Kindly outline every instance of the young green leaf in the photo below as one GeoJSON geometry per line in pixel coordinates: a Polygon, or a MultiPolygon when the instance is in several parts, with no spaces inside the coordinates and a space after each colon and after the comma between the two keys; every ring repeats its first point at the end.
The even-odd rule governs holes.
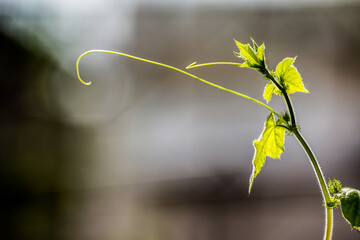
{"type": "Polygon", "coordinates": [[[256,55],[260,63],[263,62],[265,62],[265,56],[264,52],[265,50],[265,46],[263,43],[261,46],[257,48],[256,53],[256,55]]]}
{"type": "Polygon", "coordinates": [[[358,190],[350,188],[344,188],[340,191],[342,191],[342,193],[340,197],[341,207],[342,213],[344,218],[348,221],[352,228],[357,228],[355,229],[360,230],[360,193],[358,190]]]}
{"type": "Polygon", "coordinates": [[[240,51],[239,54],[240,58],[241,58],[246,62],[247,62],[251,65],[257,65],[258,63],[258,59],[254,50],[249,44],[243,44],[235,40],[234,40],[236,44],[240,51]]]}
{"type": "Polygon", "coordinates": [[[272,112],[267,118],[264,129],[261,135],[258,139],[254,141],[255,152],[253,160],[253,170],[249,182],[249,194],[250,194],[254,179],[258,174],[261,170],[265,163],[266,156],[276,159],[280,159],[280,154],[284,151],[284,147],[283,147],[285,139],[285,129],[281,127],[276,126],[272,112]]]}
{"type": "Polygon", "coordinates": [[[235,55],[240,58],[242,58],[245,62],[240,66],[242,67],[246,67],[254,69],[260,71],[262,74],[265,67],[265,58],[264,53],[265,49],[265,45],[263,44],[260,46],[257,45],[255,41],[251,39],[253,43],[253,47],[250,46],[250,44],[243,44],[235,40],[234,40],[236,44],[240,51],[239,53],[235,52],[235,55]]]}
{"type": "Polygon", "coordinates": [[[301,92],[308,93],[309,91],[305,88],[300,75],[296,68],[293,66],[293,62],[294,64],[296,58],[285,58],[277,65],[275,73],[280,81],[280,85],[281,83],[285,88],[287,93],[289,94],[297,92],[301,92]]]}
{"type": "Polygon", "coordinates": [[[264,98],[267,102],[268,104],[270,101],[273,93],[274,93],[278,95],[280,95],[283,93],[272,83],[274,82],[268,82],[266,86],[265,87],[263,95],[264,98]]]}
{"type": "Polygon", "coordinates": [[[331,178],[328,182],[328,187],[331,194],[336,194],[341,193],[342,187],[342,185],[340,181],[335,179],[331,180],[331,178]]]}

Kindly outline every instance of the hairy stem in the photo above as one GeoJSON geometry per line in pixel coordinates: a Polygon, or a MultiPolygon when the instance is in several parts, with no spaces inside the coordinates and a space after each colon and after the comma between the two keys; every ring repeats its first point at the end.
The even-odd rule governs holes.
{"type": "Polygon", "coordinates": [[[321,189],[322,195],[325,203],[326,213],[325,211],[326,218],[325,231],[324,236],[324,240],[331,240],[332,235],[333,223],[333,209],[327,206],[331,201],[330,194],[323,174],[321,170],[320,166],[311,149],[305,140],[300,133],[297,127],[295,113],[291,100],[290,96],[286,93],[286,88],[280,84],[276,77],[270,72],[265,65],[264,71],[265,69],[265,77],[272,81],[277,88],[281,91],[289,111],[291,120],[291,127],[290,132],[293,132],[307,154],[310,161],[314,170],[321,189]]]}
{"type": "Polygon", "coordinates": [[[326,204],[331,202],[331,199],[329,191],[319,164],[312,151],[307,143],[302,136],[298,130],[299,129],[294,129],[293,132],[300,143],[303,147],[307,154],[312,165],[318,180],[322,193],[324,200],[324,201],[326,204]]]}
{"type": "Polygon", "coordinates": [[[319,164],[314,155],[311,149],[305,140],[300,133],[296,127],[292,132],[293,132],[300,143],[303,147],[307,154],[314,170],[319,183],[324,201],[324,206],[326,209],[326,222],[325,227],[324,240],[330,240],[332,235],[333,223],[333,210],[332,208],[327,206],[331,201],[331,199],[329,191],[319,164]]]}
{"type": "Polygon", "coordinates": [[[281,91],[287,106],[290,114],[291,124],[291,128],[290,132],[293,132],[307,154],[310,161],[315,172],[317,179],[319,183],[322,194],[325,204],[326,211],[325,216],[326,221],[325,225],[324,240],[331,240],[332,235],[333,223],[333,209],[327,206],[331,201],[330,194],[323,174],[321,170],[320,166],[311,149],[305,140],[300,133],[297,127],[294,108],[293,107],[290,96],[287,93],[285,87],[280,85],[275,76],[271,74],[267,67],[265,67],[265,76],[272,81],[277,88],[281,91]]]}
{"type": "Polygon", "coordinates": [[[293,132],[307,154],[315,173],[320,186],[321,191],[323,198],[325,204],[324,205],[326,209],[325,216],[326,221],[325,226],[324,240],[331,240],[332,235],[333,223],[333,209],[327,206],[331,201],[331,197],[323,174],[321,170],[320,166],[316,158],[308,144],[299,132],[296,121],[294,108],[293,107],[290,96],[288,95],[284,86],[281,86],[275,77],[270,72],[267,68],[265,68],[266,72],[265,73],[266,77],[270,79],[274,83],[276,87],[282,91],[284,99],[288,108],[290,114],[291,122],[291,132],[293,132]]]}
{"type": "Polygon", "coordinates": [[[333,208],[329,207],[326,207],[326,224],[324,236],[324,240],[331,240],[332,236],[333,224],[333,208]]]}

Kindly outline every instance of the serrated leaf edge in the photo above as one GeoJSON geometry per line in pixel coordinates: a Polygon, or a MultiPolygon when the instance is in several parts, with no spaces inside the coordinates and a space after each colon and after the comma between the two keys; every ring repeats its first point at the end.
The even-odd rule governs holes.
{"type": "Polygon", "coordinates": [[[263,153],[265,155],[263,163],[264,162],[257,171],[255,164],[255,160],[258,153],[259,155],[263,151],[266,144],[265,144],[261,147],[260,152],[257,148],[255,144],[263,140],[264,133],[268,130],[268,122],[271,120],[273,124],[271,131],[271,133],[266,137],[265,142],[267,142],[269,137],[272,136],[272,132],[277,130],[275,129],[280,129],[280,127],[277,127],[272,113],[270,113],[265,122],[263,130],[259,138],[253,141],[253,145],[255,149],[255,150],[252,162],[253,168],[252,173],[249,180],[249,196],[250,194],[254,180],[256,177],[260,172],[266,161],[266,157],[270,157],[274,159],[280,159],[281,154],[284,152],[285,134],[285,130],[281,130],[284,132],[280,134],[284,135],[283,137],[284,141],[282,144],[278,144],[279,140],[278,141],[279,137],[278,134],[275,134],[275,144],[281,149],[281,153],[276,153],[276,156],[272,155],[269,155],[269,153],[263,153]]]}

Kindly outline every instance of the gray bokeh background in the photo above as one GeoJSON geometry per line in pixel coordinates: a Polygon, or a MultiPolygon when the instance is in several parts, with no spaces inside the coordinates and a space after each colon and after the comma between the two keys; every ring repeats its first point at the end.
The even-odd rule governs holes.
{"type": "MultiPolygon", "coordinates": [[[[281,160],[267,159],[266,165],[255,181],[251,197],[247,194],[253,151],[252,141],[260,135],[268,111],[252,102],[211,87],[174,71],[114,55],[98,54],[87,55],[80,63],[83,80],[94,82],[91,86],[84,86],[76,79],[75,62],[80,53],[92,49],[114,50],[169,64],[183,69],[192,62],[237,61],[233,53],[236,47],[233,41],[248,42],[252,36],[258,43],[265,42],[268,63],[272,69],[284,58],[297,56],[296,65],[310,94],[297,94],[292,96],[301,130],[317,155],[326,177],[340,179],[344,185],[360,189],[360,153],[358,92],[360,88],[360,5],[359,1],[210,1],[111,0],[103,1],[19,1],[0,0],[0,72],[1,76],[0,135],[0,168],[1,188],[0,231],[1,239],[59,239],[182,240],[289,239],[322,239],[324,219],[321,194],[312,170],[304,152],[293,136],[286,136],[286,150],[281,160]]],[[[262,92],[266,83],[256,71],[230,66],[210,66],[189,71],[205,79],[262,100],[262,92]]],[[[359,239],[360,233],[354,230],[342,219],[340,211],[335,209],[334,239],[348,240],[359,239]]],[[[285,107],[281,98],[275,96],[270,105],[281,112],[285,107]]]]}

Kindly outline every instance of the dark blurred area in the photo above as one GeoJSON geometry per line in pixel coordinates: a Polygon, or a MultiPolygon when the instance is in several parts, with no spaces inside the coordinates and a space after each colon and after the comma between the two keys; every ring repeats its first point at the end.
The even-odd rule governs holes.
{"type": "MultiPolygon", "coordinates": [[[[96,240],[100,239],[149,240],[322,239],[324,224],[324,213],[320,191],[307,157],[293,136],[286,136],[286,150],[281,160],[267,159],[266,165],[255,181],[252,194],[248,196],[248,180],[252,169],[253,141],[260,135],[267,112],[253,103],[211,87],[173,71],[117,56],[102,54],[87,55],[79,65],[83,80],[94,82],[87,88],[76,79],[75,62],[80,54],[93,48],[120,51],[182,68],[193,62],[237,61],[232,52],[237,49],[232,39],[247,43],[252,36],[258,42],[265,42],[267,59],[271,69],[284,58],[298,56],[295,64],[311,94],[298,94],[292,96],[302,132],[317,155],[326,177],[340,179],[344,185],[360,189],[360,138],[358,134],[360,115],[358,104],[360,84],[360,3],[356,1],[324,1],[321,5],[308,2],[271,1],[267,4],[261,1],[185,1],[181,3],[156,0],[120,1],[0,1],[0,142],[1,146],[0,161],[0,239],[15,239],[96,240]]],[[[213,82],[262,100],[265,82],[256,71],[229,66],[214,66],[190,70],[195,74],[213,82]]],[[[360,238],[360,233],[354,230],[343,220],[339,209],[335,210],[334,239],[353,240],[360,238]]],[[[285,108],[281,98],[273,98],[271,105],[280,111],[285,108]]]]}

